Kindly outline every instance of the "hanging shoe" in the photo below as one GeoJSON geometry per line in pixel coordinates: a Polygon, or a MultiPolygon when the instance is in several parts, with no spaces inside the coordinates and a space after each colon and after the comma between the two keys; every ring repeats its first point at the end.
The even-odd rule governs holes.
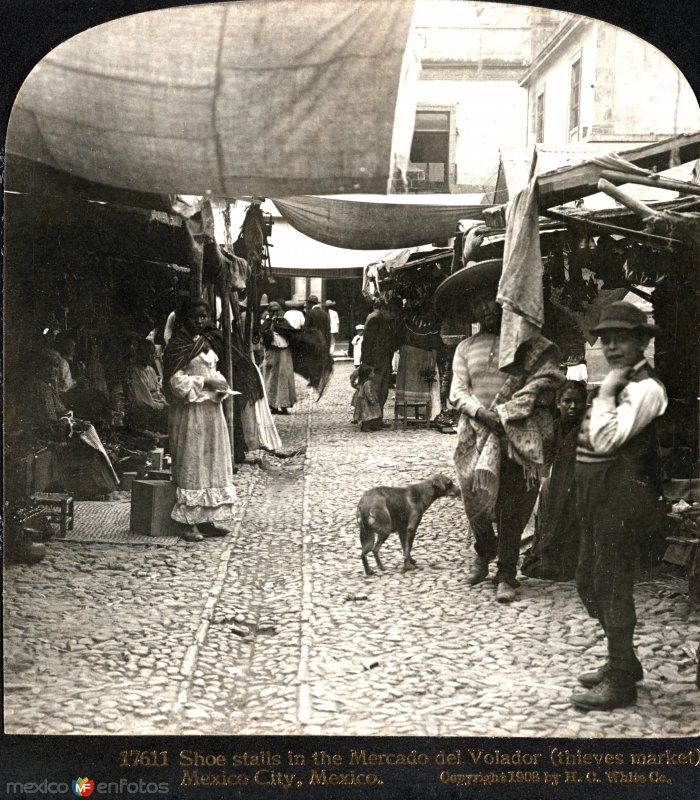
{"type": "Polygon", "coordinates": [[[475,585],[483,581],[488,577],[489,571],[489,559],[485,557],[477,555],[470,571],[467,577],[467,583],[470,585],[475,585]]]}
{"type": "Polygon", "coordinates": [[[637,690],[635,684],[624,686],[615,686],[607,676],[599,684],[585,692],[575,693],[571,698],[574,706],[587,710],[610,710],[635,704],[637,700],[637,690]]]}

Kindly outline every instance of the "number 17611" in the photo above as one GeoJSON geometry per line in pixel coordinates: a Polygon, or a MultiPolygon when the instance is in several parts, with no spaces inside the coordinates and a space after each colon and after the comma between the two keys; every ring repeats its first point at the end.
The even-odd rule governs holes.
{"type": "Polygon", "coordinates": [[[120,751],[121,760],[120,767],[168,767],[168,751],[142,751],[133,749],[128,751],[120,751]]]}

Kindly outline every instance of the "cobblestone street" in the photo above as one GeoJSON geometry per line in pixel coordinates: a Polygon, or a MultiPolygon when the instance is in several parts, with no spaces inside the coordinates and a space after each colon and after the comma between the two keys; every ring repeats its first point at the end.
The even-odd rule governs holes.
{"type": "Polygon", "coordinates": [[[700,730],[700,694],[694,685],[700,611],[688,601],[686,581],[671,576],[639,583],[636,594],[639,621],[636,642],[645,672],[637,706],[608,713],[582,713],[568,702],[579,672],[597,665],[606,655],[601,630],[585,614],[572,584],[523,579],[519,599],[511,605],[496,604],[491,582],[470,589],[465,578],[472,556],[460,499],[439,500],[425,515],[413,550],[420,569],[404,575],[398,536],[392,535],[383,550],[386,573],[380,577],[364,577],[354,508],[362,491],[378,484],[400,485],[421,479],[438,470],[451,474],[455,437],[425,430],[390,430],[363,434],[351,423],[349,364],[339,362],[327,393],[318,404],[300,384],[301,399],[291,415],[276,417],[286,450],[307,444],[306,456],[243,465],[237,475],[242,516],[228,537],[195,544],[113,544],[52,540],[45,560],[36,566],[10,565],[5,572],[6,731],[11,733],[342,734],[649,736],[691,735],[700,730]]]}

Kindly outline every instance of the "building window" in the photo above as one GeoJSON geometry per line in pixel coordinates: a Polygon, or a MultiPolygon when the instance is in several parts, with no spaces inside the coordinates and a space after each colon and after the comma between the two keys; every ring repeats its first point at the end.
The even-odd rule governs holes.
{"type": "Polygon", "coordinates": [[[410,171],[417,176],[411,182],[411,190],[421,192],[449,192],[453,170],[450,157],[451,111],[419,110],[416,114],[414,132],[410,155],[411,165],[410,171]]]}
{"type": "Polygon", "coordinates": [[[575,141],[579,139],[580,114],[581,63],[581,59],[579,58],[571,64],[570,79],[569,110],[569,137],[570,141],[575,141]]]}
{"type": "Polygon", "coordinates": [[[538,144],[544,142],[544,129],[545,107],[545,91],[544,87],[537,95],[535,103],[535,140],[538,144]]]}

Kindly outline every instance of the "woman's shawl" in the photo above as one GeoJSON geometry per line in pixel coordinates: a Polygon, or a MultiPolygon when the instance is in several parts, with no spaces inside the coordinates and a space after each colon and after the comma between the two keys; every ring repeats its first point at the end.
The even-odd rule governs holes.
{"type": "Polygon", "coordinates": [[[328,342],[321,331],[317,329],[307,329],[297,330],[290,327],[290,330],[284,329],[284,335],[288,340],[292,356],[294,372],[305,378],[310,386],[316,390],[320,399],[333,371],[333,358],[330,354],[328,342]]]}
{"type": "Polygon", "coordinates": [[[177,371],[185,368],[190,361],[208,348],[213,349],[219,359],[219,370],[232,384],[233,388],[252,404],[263,397],[263,389],[258,372],[250,358],[232,343],[233,379],[227,374],[228,370],[223,358],[223,333],[211,325],[193,340],[191,335],[182,325],[176,329],[164,352],[163,365],[163,388],[168,402],[173,402],[174,398],[170,389],[170,380],[177,371]]]}
{"type": "Polygon", "coordinates": [[[273,320],[266,320],[263,324],[262,336],[265,347],[271,347],[274,333],[281,335],[289,342],[289,347],[292,357],[294,372],[305,378],[311,387],[318,391],[318,400],[322,395],[333,370],[333,359],[330,354],[328,344],[322,332],[315,328],[294,329],[286,319],[278,317],[273,320]]]}
{"type": "Polygon", "coordinates": [[[221,361],[223,349],[221,333],[212,326],[204,330],[202,334],[193,339],[192,335],[184,326],[180,325],[175,330],[164,352],[163,359],[163,387],[165,396],[169,403],[173,402],[175,399],[170,388],[171,379],[175,373],[186,368],[190,361],[195,358],[201,353],[211,348],[221,361]]]}
{"type": "Polygon", "coordinates": [[[504,436],[500,436],[475,419],[462,415],[459,424],[459,440],[455,455],[455,465],[468,515],[472,517],[493,513],[499,489],[502,447],[507,447],[507,457],[522,466],[528,485],[535,485],[540,477],[545,477],[553,456],[554,430],[552,407],[556,390],[565,378],[559,366],[559,358],[556,346],[540,334],[523,345],[519,354],[518,372],[507,377],[490,407],[498,414],[504,429],[504,436]]]}

